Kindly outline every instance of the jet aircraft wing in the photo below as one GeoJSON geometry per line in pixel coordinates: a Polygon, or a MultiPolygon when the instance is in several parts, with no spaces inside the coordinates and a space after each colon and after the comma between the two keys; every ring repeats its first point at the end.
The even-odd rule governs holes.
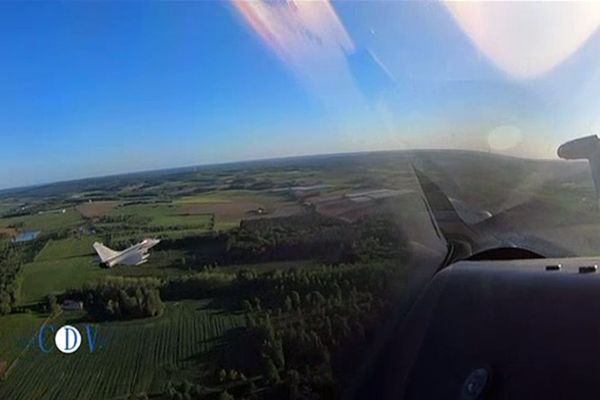
{"type": "Polygon", "coordinates": [[[538,203],[530,202],[472,225],[465,223],[440,187],[420,171],[415,171],[430,212],[449,244],[450,256],[424,287],[403,320],[390,326],[371,362],[364,368],[363,379],[356,380],[347,393],[350,399],[368,398],[393,399],[470,399],[559,398],[599,398],[598,372],[600,363],[597,335],[600,325],[596,317],[600,308],[596,298],[600,288],[599,257],[537,258],[559,249],[551,243],[535,242],[519,231],[519,225],[538,224],[534,218],[546,210],[538,203]],[[512,223],[512,235],[500,238],[495,228],[512,223]],[[485,248],[490,241],[496,241],[498,252],[485,248]],[[539,254],[527,250],[528,246],[542,250],[539,254]],[[452,247],[464,242],[458,253],[452,247]]]}

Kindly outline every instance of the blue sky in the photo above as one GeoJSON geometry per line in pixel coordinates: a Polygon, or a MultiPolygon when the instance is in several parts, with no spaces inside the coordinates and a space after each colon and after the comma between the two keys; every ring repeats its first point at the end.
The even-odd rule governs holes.
{"type": "Polygon", "coordinates": [[[290,9],[289,3],[232,3],[203,1],[182,3],[144,2],[0,3],[0,188],[28,185],[68,179],[151,169],[293,155],[417,147],[451,147],[487,150],[506,126],[517,132],[515,142],[498,144],[497,151],[524,156],[550,157],[559,141],[599,131],[600,37],[591,20],[590,28],[565,45],[576,49],[548,68],[543,54],[528,61],[527,71],[500,51],[497,57],[477,35],[469,36],[469,10],[453,10],[440,3],[352,2],[307,6],[303,2],[290,9]]]}

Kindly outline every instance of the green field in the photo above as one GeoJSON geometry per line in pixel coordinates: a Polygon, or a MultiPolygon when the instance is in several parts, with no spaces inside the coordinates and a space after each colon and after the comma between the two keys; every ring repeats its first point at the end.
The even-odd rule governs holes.
{"type": "Polygon", "coordinates": [[[209,213],[215,215],[215,230],[226,230],[237,227],[242,219],[256,215],[252,212],[262,207],[268,213],[273,212],[281,206],[292,204],[285,197],[268,192],[244,190],[228,190],[226,191],[216,191],[204,193],[199,195],[182,197],[173,203],[179,205],[184,212],[191,214],[209,213]]]}
{"type": "Polygon", "coordinates": [[[45,317],[33,314],[22,313],[24,314],[13,314],[0,317],[0,361],[6,361],[9,365],[22,353],[25,348],[27,339],[32,338],[38,328],[44,321],[45,317]]]}
{"type": "Polygon", "coordinates": [[[0,200],[0,215],[1,215],[8,212],[18,205],[18,203],[14,201],[10,200],[0,200]]]}
{"type": "Polygon", "coordinates": [[[102,276],[108,274],[109,270],[100,268],[93,257],[77,257],[45,261],[37,261],[24,265],[22,273],[20,277],[20,298],[22,304],[29,304],[37,302],[41,300],[50,293],[59,293],[71,288],[76,288],[81,287],[83,283],[102,276]]]}
{"type": "Polygon", "coordinates": [[[14,226],[20,229],[49,231],[56,230],[73,226],[83,222],[80,213],[70,208],[64,213],[46,213],[6,218],[0,218],[0,228],[10,226],[14,226]]]}
{"type": "Polygon", "coordinates": [[[142,204],[140,205],[131,205],[117,208],[112,211],[110,215],[129,216],[134,216],[144,218],[149,220],[148,226],[151,230],[153,227],[162,228],[176,227],[185,228],[208,228],[211,216],[207,214],[188,215],[179,206],[170,204],[142,204]]]}
{"type": "Polygon", "coordinates": [[[19,368],[12,370],[0,387],[0,398],[13,400],[48,399],[108,399],[140,392],[154,393],[162,391],[167,380],[174,374],[180,380],[182,376],[195,377],[202,373],[207,352],[220,342],[216,339],[230,329],[245,325],[243,316],[222,313],[206,308],[206,302],[196,301],[187,301],[180,303],[168,303],[165,314],[157,319],[133,322],[103,323],[98,326],[98,339],[111,338],[105,346],[90,354],[85,336],[82,346],[74,355],[64,355],[55,351],[49,354],[42,354],[37,347],[31,347],[19,361],[19,368]]]}
{"type": "Polygon", "coordinates": [[[161,228],[160,235],[165,237],[176,238],[201,234],[211,229],[214,217],[214,230],[225,230],[237,227],[242,219],[252,216],[254,211],[260,208],[270,211],[274,211],[280,206],[287,204],[285,198],[271,193],[246,190],[211,191],[198,195],[182,197],[169,204],[139,204],[117,207],[108,214],[114,216],[127,216],[145,219],[147,223],[146,228],[150,232],[161,228]]]}
{"type": "MultiPolygon", "coordinates": [[[[197,228],[173,230],[157,230],[148,228],[146,229],[138,229],[137,231],[123,234],[114,234],[111,240],[129,244],[130,245],[138,242],[147,237],[157,237],[163,239],[180,239],[192,236],[197,236],[206,234],[208,230],[204,228],[197,228]]],[[[115,250],[123,250],[119,246],[115,246],[115,250]]]]}
{"type": "Polygon", "coordinates": [[[273,193],[248,190],[220,190],[218,191],[213,191],[191,196],[185,196],[178,199],[173,203],[180,204],[211,204],[220,203],[243,202],[257,202],[262,203],[266,206],[272,205],[282,200],[283,199],[273,193]]]}
{"type": "Polygon", "coordinates": [[[92,245],[97,239],[93,237],[86,236],[86,237],[57,240],[49,240],[40,253],[36,256],[35,261],[49,261],[62,259],[66,258],[86,256],[95,254],[92,245]]]}
{"type": "Polygon", "coordinates": [[[196,236],[204,234],[207,232],[207,228],[193,228],[189,229],[168,230],[159,232],[159,236],[162,238],[179,239],[192,236],[196,236]]]}
{"type": "Polygon", "coordinates": [[[84,218],[92,218],[106,215],[110,213],[113,209],[119,205],[119,202],[115,201],[98,201],[94,202],[86,202],[82,203],[75,208],[84,218]]]}

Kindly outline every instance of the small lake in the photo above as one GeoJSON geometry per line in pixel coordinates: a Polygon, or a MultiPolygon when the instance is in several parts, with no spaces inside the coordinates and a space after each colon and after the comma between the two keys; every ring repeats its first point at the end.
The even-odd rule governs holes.
{"type": "Polygon", "coordinates": [[[27,230],[26,231],[22,231],[14,237],[13,242],[25,242],[33,240],[38,237],[38,236],[41,232],[42,231],[27,230]]]}

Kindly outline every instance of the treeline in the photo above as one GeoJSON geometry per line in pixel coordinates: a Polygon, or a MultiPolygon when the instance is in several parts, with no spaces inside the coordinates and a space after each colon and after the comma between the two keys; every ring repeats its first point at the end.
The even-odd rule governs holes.
{"type": "Polygon", "coordinates": [[[252,270],[241,270],[234,273],[222,268],[208,268],[202,272],[184,277],[173,277],[166,280],[152,279],[115,278],[105,279],[69,296],[82,298],[89,313],[102,319],[134,318],[161,314],[163,305],[160,299],[173,300],[192,298],[211,298],[221,302],[219,307],[231,307],[230,311],[245,313],[246,328],[228,332],[223,338],[223,346],[215,347],[213,354],[205,356],[216,361],[209,372],[199,383],[168,381],[163,393],[169,398],[206,398],[211,399],[259,398],[264,399],[339,398],[345,384],[352,379],[357,366],[363,365],[372,345],[377,337],[394,301],[401,293],[406,271],[396,262],[381,260],[377,262],[336,265],[324,265],[286,271],[278,270],[260,273],[252,270]]]}
{"type": "Polygon", "coordinates": [[[202,266],[208,264],[226,265],[310,259],[327,264],[363,262],[383,258],[397,258],[405,255],[406,243],[403,232],[389,215],[380,214],[361,219],[352,223],[345,222],[313,212],[301,215],[276,218],[263,218],[242,221],[239,228],[230,231],[177,239],[164,239],[159,246],[164,250],[185,250],[189,261],[188,265],[202,266]]]}
{"type": "MultiPolygon", "coordinates": [[[[169,232],[196,229],[205,231],[208,233],[193,237],[201,241],[210,240],[215,224],[215,218],[212,214],[207,222],[201,224],[171,225],[154,225],[150,226],[151,218],[134,215],[121,216],[101,217],[93,226],[97,234],[101,237],[104,244],[110,247],[119,248],[124,248],[140,241],[149,236],[159,236],[164,232],[169,232]]],[[[184,244],[172,239],[170,240],[177,242],[170,247],[178,248],[187,248],[184,244]]],[[[161,248],[169,247],[168,243],[169,239],[164,239],[165,243],[161,245],[161,248]]]]}
{"type": "Polygon", "coordinates": [[[382,323],[393,301],[401,292],[405,270],[396,262],[381,260],[377,262],[319,266],[261,273],[250,270],[241,270],[234,274],[215,269],[184,277],[172,278],[165,282],[161,292],[164,299],[202,298],[210,297],[224,300],[220,306],[230,305],[233,309],[246,314],[246,329],[225,338],[226,343],[215,355],[218,361],[213,372],[212,387],[226,387],[228,396],[247,397],[249,392],[262,393],[260,398],[293,398],[317,396],[323,398],[335,398],[340,392],[339,383],[350,377],[356,366],[361,364],[382,323]],[[252,377],[252,390],[247,380],[239,376],[252,377]]]}
{"type": "Polygon", "coordinates": [[[9,314],[14,310],[18,301],[18,286],[16,280],[23,264],[33,261],[38,252],[42,249],[46,242],[46,239],[39,238],[28,242],[16,243],[8,241],[0,241],[0,315],[9,314]]]}
{"type": "Polygon", "coordinates": [[[261,345],[253,347],[242,339],[246,353],[241,353],[233,346],[226,346],[224,350],[223,366],[239,370],[250,376],[256,373],[262,374],[268,389],[277,398],[296,398],[310,396],[325,398],[338,397],[341,392],[340,383],[348,380],[369,354],[369,349],[390,308],[390,304],[399,294],[405,271],[395,263],[377,263],[335,267],[324,267],[311,271],[299,271],[278,276],[251,276],[249,287],[257,290],[241,303],[247,311],[247,321],[250,331],[260,335],[261,345]],[[245,369],[249,359],[262,364],[261,370],[245,369]],[[269,377],[267,367],[272,362],[279,372],[269,377]]]}
{"type": "Polygon", "coordinates": [[[171,277],[165,281],[161,288],[161,297],[166,300],[173,301],[188,299],[202,299],[212,297],[228,297],[232,296],[239,298],[243,289],[240,285],[236,275],[231,273],[211,271],[211,267],[206,267],[204,271],[188,275],[177,276],[171,277]]]}
{"type": "Polygon", "coordinates": [[[278,187],[274,181],[270,179],[266,178],[256,178],[252,176],[236,176],[228,183],[227,188],[229,190],[268,190],[273,188],[278,187]]]}
{"type": "Polygon", "coordinates": [[[113,216],[99,216],[97,222],[101,224],[120,224],[124,226],[139,225],[144,225],[148,224],[151,220],[151,218],[138,215],[117,215],[113,216]]]}
{"type": "Polygon", "coordinates": [[[404,236],[392,219],[385,215],[376,215],[348,223],[335,218],[324,216],[315,212],[305,214],[279,218],[266,218],[242,221],[240,228],[229,233],[225,263],[243,263],[312,258],[325,263],[348,263],[380,257],[396,257],[403,252],[404,236]]]}
{"type": "Polygon", "coordinates": [[[96,320],[116,320],[152,317],[161,315],[164,310],[164,305],[161,299],[159,290],[163,283],[160,279],[150,278],[107,277],[92,283],[86,283],[81,289],[68,291],[63,297],[67,298],[82,301],[89,316],[96,320]]]}

